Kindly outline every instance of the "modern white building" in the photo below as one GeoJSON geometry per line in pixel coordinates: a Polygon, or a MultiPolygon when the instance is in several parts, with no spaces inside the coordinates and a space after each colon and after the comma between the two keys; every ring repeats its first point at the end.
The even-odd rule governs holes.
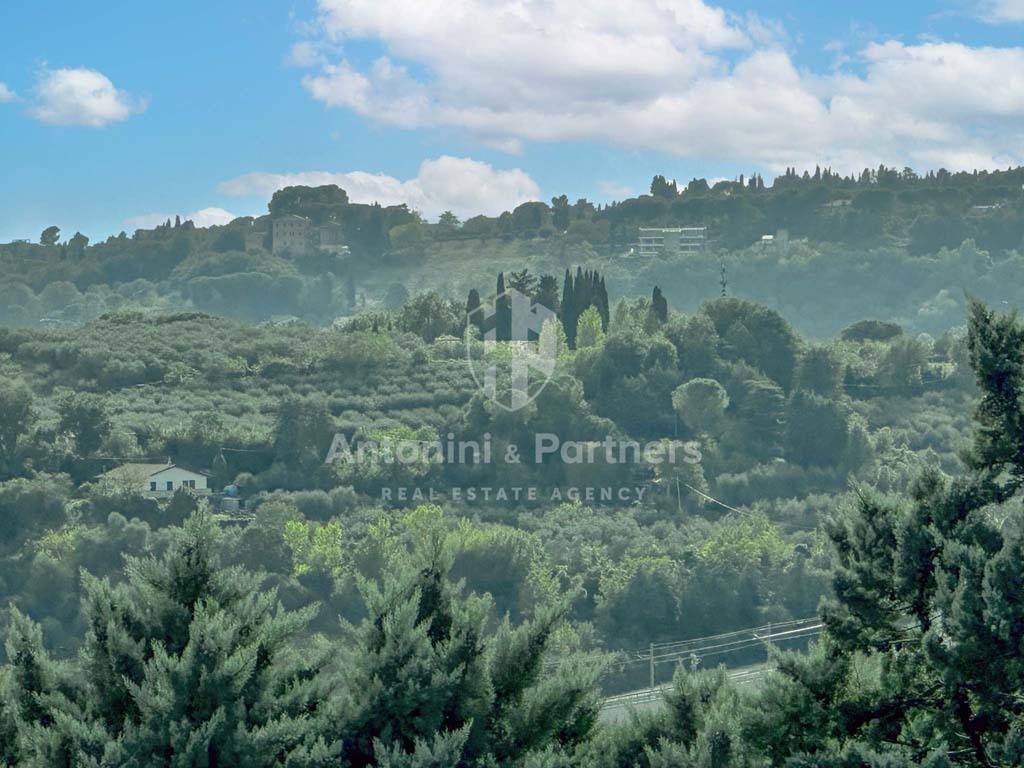
{"type": "Polygon", "coordinates": [[[153,498],[170,498],[177,490],[186,490],[199,495],[208,495],[210,491],[208,484],[208,475],[204,472],[192,470],[169,463],[163,464],[123,464],[99,476],[98,480],[102,483],[153,498]]]}
{"type": "Polygon", "coordinates": [[[703,250],[706,240],[706,227],[662,228],[650,228],[640,227],[639,232],[639,241],[636,251],[639,256],[657,256],[662,257],[679,255],[685,253],[695,253],[703,250]]]}

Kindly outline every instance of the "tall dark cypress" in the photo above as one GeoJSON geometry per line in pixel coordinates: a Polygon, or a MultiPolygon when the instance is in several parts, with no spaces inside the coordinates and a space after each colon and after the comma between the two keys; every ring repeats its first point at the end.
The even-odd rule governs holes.
{"type": "Polygon", "coordinates": [[[603,330],[607,332],[610,320],[609,302],[607,290],[604,277],[600,276],[597,288],[598,309],[602,319],[603,330]]]}
{"type": "Polygon", "coordinates": [[[496,293],[495,310],[495,339],[499,341],[510,341],[512,334],[512,312],[511,299],[506,293],[504,274],[500,272],[498,276],[496,293]]]}
{"type": "Polygon", "coordinates": [[[655,286],[652,295],[651,307],[654,315],[660,324],[666,323],[668,319],[668,306],[667,301],[663,295],[660,287],[655,286]]]}
{"type": "Polygon", "coordinates": [[[590,304],[590,287],[587,275],[580,266],[578,267],[575,278],[574,287],[574,312],[575,316],[574,325],[574,339],[575,333],[576,322],[590,304]]]}
{"type": "Polygon", "coordinates": [[[479,311],[481,306],[479,292],[475,288],[470,290],[467,300],[466,307],[466,315],[469,323],[478,328],[482,328],[483,318],[483,313],[479,311]]]}
{"type": "Polygon", "coordinates": [[[577,321],[575,302],[575,288],[572,274],[568,268],[565,272],[560,313],[560,317],[569,347],[574,349],[577,321]]]}

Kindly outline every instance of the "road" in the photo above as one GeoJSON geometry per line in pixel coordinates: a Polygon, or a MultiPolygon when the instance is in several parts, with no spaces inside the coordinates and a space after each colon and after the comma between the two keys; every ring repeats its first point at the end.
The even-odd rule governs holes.
{"type": "MultiPolygon", "coordinates": [[[[600,714],[601,722],[615,723],[624,721],[632,710],[659,709],[664,705],[663,694],[672,688],[671,683],[666,685],[643,689],[609,697],[604,700],[600,714]]],[[[728,678],[739,685],[751,684],[761,678],[771,667],[765,663],[729,670],[728,678]]]]}

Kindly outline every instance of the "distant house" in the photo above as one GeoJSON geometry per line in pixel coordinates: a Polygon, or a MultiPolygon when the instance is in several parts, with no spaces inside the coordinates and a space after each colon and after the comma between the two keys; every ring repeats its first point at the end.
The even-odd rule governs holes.
{"type": "Polygon", "coordinates": [[[324,249],[331,249],[343,247],[345,245],[344,236],[344,231],[341,225],[335,222],[329,222],[317,228],[319,242],[319,246],[324,249]]]}
{"type": "Polygon", "coordinates": [[[311,224],[310,220],[304,217],[292,214],[288,214],[274,219],[272,225],[272,250],[275,255],[288,251],[295,252],[302,252],[307,249],[311,224]]]}
{"type": "Polygon", "coordinates": [[[133,491],[152,498],[170,498],[176,491],[184,489],[199,495],[208,495],[210,492],[207,473],[186,468],[171,463],[157,464],[123,464],[97,477],[100,483],[121,489],[133,491]]]}

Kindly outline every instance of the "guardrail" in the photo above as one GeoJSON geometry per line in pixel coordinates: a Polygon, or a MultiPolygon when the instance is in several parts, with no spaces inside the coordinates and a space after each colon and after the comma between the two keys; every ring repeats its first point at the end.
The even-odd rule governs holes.
{"type": "MultiPolygon", "coordinates": [[[[672,684],[666,684],[653,688],[649,688],[605,698],[602,704],[602,710],[617,709],[630,706],[658,701],[664,694],[672,688],[672,684]]],[[[728,678],[739,685],[749,684],[754,682],[773,668],[769,664],[764,664],[753,667],[736,670],[728,673],[728,678]]]]}

